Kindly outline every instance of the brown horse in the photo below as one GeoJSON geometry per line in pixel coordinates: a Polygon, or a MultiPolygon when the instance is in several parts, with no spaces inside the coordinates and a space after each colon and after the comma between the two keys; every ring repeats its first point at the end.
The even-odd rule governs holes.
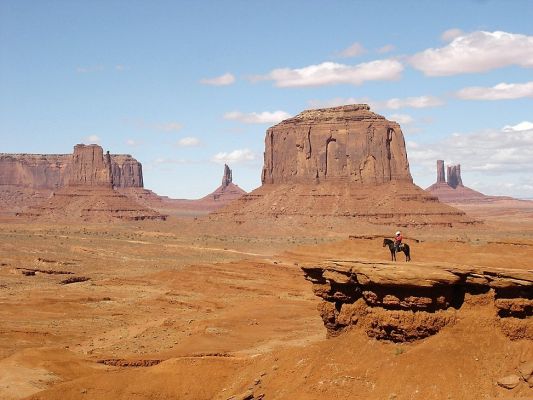
{"type": "MultiPolygon", "coordinates": [[[[385,238],[383,242],[383,247],[388,246],[391,253],[391,261],[396,261],[396,248],[393,240],[385,238]]],[[[411,261],[409,245],[405,244],[401,244],[398,250],[399,251],[404,253],[406,257],[406,261],[411,261]]]]}

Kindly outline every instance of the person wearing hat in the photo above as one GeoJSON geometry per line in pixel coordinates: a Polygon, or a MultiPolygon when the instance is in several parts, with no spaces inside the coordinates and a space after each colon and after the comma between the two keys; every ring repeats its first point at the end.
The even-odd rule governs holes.
{"type": "Polygon", "coordinates": [[[400,231],[397,231],[395,235],[395,243],[394,241],[395,251],[398,252],[399,252],[400,248],[403,238],[400,231]]]}

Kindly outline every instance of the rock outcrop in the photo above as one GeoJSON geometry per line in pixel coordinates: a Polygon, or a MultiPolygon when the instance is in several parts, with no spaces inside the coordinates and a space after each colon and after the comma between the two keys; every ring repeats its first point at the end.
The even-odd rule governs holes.
{"type": "Polygon", "coordinates": [[[461,174],[461,166],[462,165],[459,164],[455,165],[448,165],[447,168],[447,184],[454,189],[458,187],[462,187],[464,186],[462,181],[461,174]]]}
{"type": "Polygon", "coordinates": [[[245,191],[236,185],[232,181],[232,171],[226,163],[224,166],[224,171],[221,185],[213,192],[199,200],[202,201],[207,201],[211,200],[214,202],[219,204],[219,208],[230,203],[232,201],[239,198],[246,193],[245,191]]]}
{"type": "Polygon", "coordinates": [[[111,159],[108,151],[104,157],[102,146],[94,145],[87,145],[79,144],[76,145],[67,169],[68,172],[65,186],[98,186],[113,187],[113,182],[111,159]]]}
{"type": "Polygon", "coordinates": [[[210,216],[210,222],[220,221],[225,224],[254,225],[260,217],[266,230],[279,225],[285,219],[293,228],[347,229],[351,224],[365,222],[384,225],[411,226],[468,224],[476,223],[463,212],[438,202],[437,198],[426,193],[412,182],[402,130],[398,124],[370,111],[368,104],[360,104],[331,108],[305,111],[268,129],[266,133],[262,186],[210,216]]]}
{"type": "Polygon", "coordinates": [[[263,184],[308,183],[338,181],[363,184],[379,184],[392,181],[404,181],[412,183],[403,134],[398,124],[370,111],[369,105],[358,104],[331,108],[305,111],[268,129],[266,133],[264,163],[262,178],[263,184]]]}
{"type": "MultiPolygon", "coordinates": [[[[50,154],[46,155],[38,154],[13,154],[1,153],[0,158],[0,186],[12,186],[39,189],[54,190],[65,185],[68,181],[76,181],[75,177],[69,175],[81,171],[72,170],[73,154],[50,154]]],[[[130,155],[110,155],[112,180],[115,187],[143,187],[142,164],[130,155]]],[[[83,147],[87,151],[97,151],[98,145],[77,145],[83,147]]],[[[77,157],[83,157],[80,152],[77,157]]]]}
{"type": "MultiPolygon", "coordinates": [[[[108,151],[105,155],[101,146],[79,144],[74,147],[74,151],[64,168],[64,173],[61,187],[54,191],[51,197],[35,204],[31,204],[27,209],[17,213],[18,216],[34,218],[57,220],[70,219],[100,222],[114,220],[132,220],[159,219],[164,220],[166,216],[142,205],[115,189],[114,177],[118,176],[119,182],[124,182],[122,173],[125,163],[118,165],[113,163],[112,158],[108,151]],[[117,165],[115,170],[118,175],[114,175],[113,165],[117,165]]],[[[130,181],[135,177],[129,171],[127,177],[130,181]]]]}
{"type": "Polygon", "coordinates": [[[302,266],[306,279],[312,282],[314,293],[323,300],[318,309],[330,335],[337,335],[346,329],[356,327],[363,329],[371,337],[399,342],[418,340],[435,334],[446,326],[454,324],[459,310],[468,302],[492,306],[503,332],[513,339],[533,339],[533,273],[528,271],[447,265],[440,266],[420,263],[402,264],[378,263],[348,260],[344,261],[327,261],[318,265],[302,266]]]}

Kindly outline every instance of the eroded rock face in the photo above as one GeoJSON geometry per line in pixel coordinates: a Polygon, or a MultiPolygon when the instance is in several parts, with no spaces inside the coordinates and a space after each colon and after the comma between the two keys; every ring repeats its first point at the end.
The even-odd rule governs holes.
{"type": "Polygon", "coordinates": [[[302,267],[307,280],[312,281],[314,293],[324,301],[317,307],[330,335],[335,335],[352,326],[361,326],[370,337],[400,342],[417,340],[437,333],[445,326],[454,324],[458,310],[462,308],[466,296],[486,296],[493,305],[503,332],[513,339],[533,339],[533,276],[532,272],[502,270],[495,268],[442,267],[430,265],[396,265],[350,261],[330,261],[322,264],[302,267]]]}
{"type": "Polygon", "coordinates": [[[458,165],[448,165],[447,168],[447,183],[450,187],[455,188],[459,186],[464,186],[462,181],[461,174],[461,168],[460,164],[456,164],[458,165]]]}
{"type": "MultiPolygon", "coordinates": [[[[79,166],[73,169],[71,167],[76,150],[76,146],[73,154],[5,154],[0,154],[0,186],[7,186],[51,190],[55,190],[69,183],[73,183],[82,179],[86,179],[90,182],[96,180],[108,180],[100,176],[99,178],[86,176],[91,174],[88,170],[82,171],[79,166]]],[[[112,181],[114,186],[122,188],[133,187],[143,187],[142,164],[130,155],[110,155],[112,181]]],[[[86,147],[87,154],[82,155],[82,147],[78,148],[77,163],[83,163],[88,168],[91,157],[97,153],[91,155],[87,152],[100,152],[98,145],[77,145],[86,147]]],[[[96,159],[94,166],[100,168],[96,159]]]]}
{"type": "Polygon", "coordinates": [[[97,145],[87,145],[79,144],[74,147],[74,151],[68,167],[66,186],[106,186],[113,187],[111,159],[108,151],[104,158],[103,149],[97,145]]]}
{"type": "Polygon", "coordinates": [[[378,184],[393,181],[401,181],[412,182],[406,152],[403,134],[398,124],[370,111],[370,107],[364,103],[324,109],[307,110],[268,129],[265,140],[264,165],[261,179],[264,184],[311,183],[327,181],[343,181],[364,184],[378,184]]]}

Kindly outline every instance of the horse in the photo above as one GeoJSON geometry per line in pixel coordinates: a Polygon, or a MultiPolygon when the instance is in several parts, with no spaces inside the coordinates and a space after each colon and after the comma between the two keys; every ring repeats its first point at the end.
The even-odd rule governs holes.
{"type": "MultiPolygon", "coordinates": [[[[391,253],[391,261],[396,261],[396,249],[393,240],[386,238],[385,238],[383,242],[383,247],[388,246],[391,253]]],[[[404,252],[406,257],[406,261],[411,261],[410,254],[410,249],[408,244],[401,244],[398,251],[403,252],[404,252]]]]}

